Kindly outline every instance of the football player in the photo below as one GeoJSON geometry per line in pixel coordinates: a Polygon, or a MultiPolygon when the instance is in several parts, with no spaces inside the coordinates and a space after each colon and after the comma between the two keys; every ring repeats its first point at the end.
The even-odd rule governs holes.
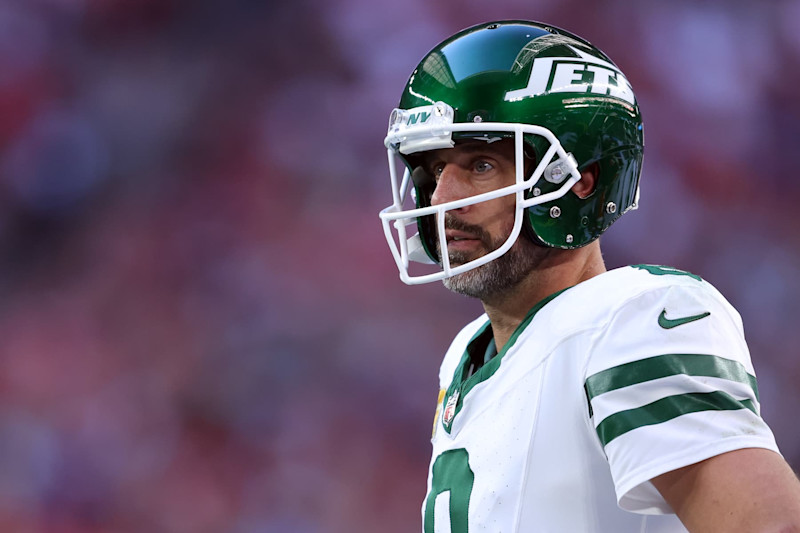
{"type": "Polygon", "coordinates": [[[525,21],[499,21],[465,29],[433,48],[414,70],[392,115],[386,137],[394,203],[379,214],[403,282],[414,284],[440,280],[453,291],[480,299],[486,312],[458,333],[443,359],[426,498],[421,509],[424,533],[505,532],[800,531],[800,483],[778,451],[772,432],[761,417],[757,384],[739,314],[712,285],[691,273],[663,266],[637,265],[606,271],[597,238],[625,212],[636,208],[643,151],[642,119],[634,92],[624,74],[604,53],[579,36],[549,25],[525,21]]]}

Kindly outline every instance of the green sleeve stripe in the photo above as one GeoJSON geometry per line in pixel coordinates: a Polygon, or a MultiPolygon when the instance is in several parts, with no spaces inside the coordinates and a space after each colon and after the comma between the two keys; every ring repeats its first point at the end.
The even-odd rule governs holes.
{"type": "Polygon", "coordinates": [[[589,400],[604,393],[629,386],[673,375],[682,375],[712,377],[717,377],[745,384],[751,387],[758,401],[758,389],[755,376],[749,374],[741,363],[713,355],[693,354],[666,354],[647,358],[623,364],[600,372],[589,377],[584,384],[589,400]]]}
{"type": "Polygon", "coordinates": [[[604,447],[616,438],[636,428],[663,423],[685,414],[706,411],[726,411],[746,409],[756,413],[755,404],[750,400],[737,400],[721,390],[708,393],[690,393],[672,396],[661,399],[641,407],[619,412],[604,419],[597,427],[597,433],[604,447]]]}

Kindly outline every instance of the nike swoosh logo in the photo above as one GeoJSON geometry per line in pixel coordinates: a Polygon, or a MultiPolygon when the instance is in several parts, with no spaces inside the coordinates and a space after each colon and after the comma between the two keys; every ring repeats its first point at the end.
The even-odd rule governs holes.
{"type": "Polygon", "coordinates": [[[679,326],[702,319],[710,315],[710,312],[706,312],[701,314],[675,319],[668,319],[666,316],[666,309],[663,309],[658,318],[658,325],[665,329],[670,329],[679,326]]]}

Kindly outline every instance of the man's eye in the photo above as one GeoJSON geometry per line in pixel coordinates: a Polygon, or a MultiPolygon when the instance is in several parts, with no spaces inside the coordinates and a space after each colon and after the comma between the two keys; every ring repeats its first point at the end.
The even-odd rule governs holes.
{"type": "Polygon", "coordinates": [[[489,162],[482,160],[478,160],[480,161],[475,162],[474,167],[475,172],[482,173],[488,172],[494,168],[489,162]]]}
{"type": "Polygon", "coordinates": [[[436,178],[440,176],[444,169],[444,164],[438,163],[431,166],[431,170],[430,171],[432,175],[436,178]]]}

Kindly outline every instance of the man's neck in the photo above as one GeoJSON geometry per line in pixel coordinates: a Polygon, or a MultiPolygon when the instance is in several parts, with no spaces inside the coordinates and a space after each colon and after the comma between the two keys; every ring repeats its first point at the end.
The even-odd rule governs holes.
{"type": "Polygon", "coordinates": [[[482,301],[486,313],[490,320],[498,352],[502,350],[515,330],[533,306],[548,296],[591,278],[606,271],[599,247],[600,242],[596,241],[585,247],[575,250],[557,250],[516,286],[503,294],[482,301]]]}

